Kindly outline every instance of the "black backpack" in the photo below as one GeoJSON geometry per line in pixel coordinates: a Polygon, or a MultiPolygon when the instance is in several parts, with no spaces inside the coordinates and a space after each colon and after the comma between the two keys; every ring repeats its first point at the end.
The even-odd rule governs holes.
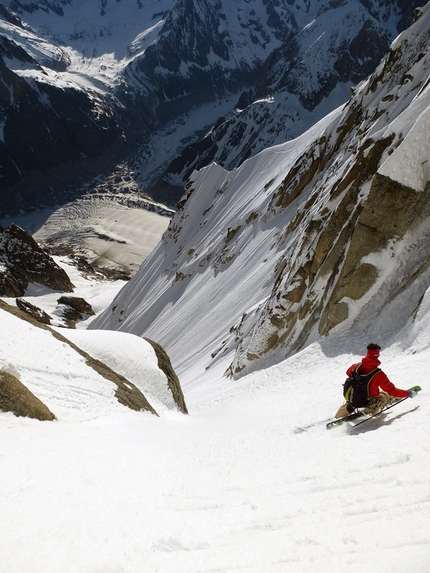
{"type": "Polygon", "coordinates": [[[379,367],[367,374],[363,375],[358,373],[358,370],[362,363],[359,363],[348,377],[343,386],[343,394],[347,402],[357,408],[363,407],[367,405],[369,401],[369,385],[371,380],[377,373],[381,371],[379,367]]]}

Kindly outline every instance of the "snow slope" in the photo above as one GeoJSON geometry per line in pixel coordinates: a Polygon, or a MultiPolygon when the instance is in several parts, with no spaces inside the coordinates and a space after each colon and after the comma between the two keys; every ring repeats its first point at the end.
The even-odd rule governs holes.
{"type": "MultiPolygon", "coordinates": [[[[385,371],[400,388],[420,383],[424,389],[417,398],[403,402],[385,416],[354,429],[344,427],[328,431],[323,426],[303,427],[331,416],[341,401],[341,385],[346,367],[360,356],[339,352],[335,346],[316,343],[281,364],[232,382],[223,378],[221,365],[195,380],[191,370],[182,381],[190,414],[186,417],[166,407],[160,418],[127,410],[114,400],[104,382],[43,331],[22,332],[29,327],[1,312],[3,343],[0,349],[0,363],[22,378],[58,414],[57,422],[39,422],[0,412],[0,457],[2,501],[0,516],[0,570],[9,573],[157,573],[266,572],[275,573],[363,573],[426,573],[430,570],[429,401],[424,374],[430,358],[430,298],[427,294],[416,322],[399,335],[398,342],[381,352],[385,371]]],[[[137,372],[145,360],[137,346],[130,347],[130,334],[79,330],[69,335],[95,349],[102,343],[104,357],[121,369],[121,356],[127,357],[128,368],[137,372]]]]}
{"type": "MultiPolygon", "coordinates": [[[[140,338],[123,332],[61,329],[61,333],[102,359],[141,387],[161,416],[127,410],[114,399],[112,386],[92,370],[65,344],[1,311],[0,367],[19,377],[58,416],[57,422],[39,422],[0,412],[0,481],[2,497],[0,516],[0,571],[7,573],[286,573],[427,573],[430,569],[430,493],[429,398],[425,375],[430,359],[430,291],[425,292],[416,314],[400,329],[393,330],[389,305],[379,318],[380,336],[387,336],[382,353],[383,370],[399,388],[420,384],[424,390],[413,400],[406,400],[378,419],[356,428],[342,427],[330,431],[314,423],[331,417],[342,400],[341,389],[347,366],[359,359],[370,337],[370,330],[310,342],[303,350],[269,368],[261,368],[237,381],[224,378],[234,348],[225,344],[210,369],[204,368],[229,327],[240,319],[242,334],[250,327],[243,312],[252,317],[272,287],[268,261],[278,252],[272,247],[280,217],[246,227],[243,237],[236,229],[269,200],[266,192],[273,177],[284,178],[286,165],[309,144],[308,135],[295,142],[269,150],[231,174],[214,165],[197,175],[205,192],[190,196],[197,209],[195,229],[191,215],[184,217],[183,236],[173,222],[170,233],[180,239],[166,261],[167,275],[158,277],[157,257],[164,257],[163,247],[146,261],[158,278],[144,294],[160,302],[160,307],[133,309],[124,290],[119,295],[131,325],[142,326],[142,309],[160,320],[153,333],[159,332],[172,343],[174,368],[178,368],[190,416],[179,415],[159,389],[162,381],[150,348],[140,338]],[[226,247],[211,263],[211,273],[202,272],[218,238],[226,247]],[[204,233],[209,217],[214,221],[213,234],[204,233]],[[258,230],[259,244],[245,241],[258,230]],[[193,272],[192,288],[186,288],[188,271],[193,272]]],[[[406,104],[400,125],[406,137],[397,148],[404,172],[382,163],[393,178],[416,171],[417,165],[407,160],[414,145],[425,143],[425,114],[408,114],[406,104]]],[[[89,301],[98,313],[107,307],[120,284],[86,281],[72,273],[77,295],[89,301]]],[[[59,294],[32,287],[27,298],[49,311],[59,294]]],[[[339,111],[314,127],[313,137],[331,131],[339,111]]],[[[425,100],[425,86],[415,91],[415,112],[425,100]]],[[[129,294],[142,296],[137,276],[130,284],[129,294]]],[[[425,166],[422,160],[414,185],[424,181],[425,166]]],[[[387,116],[381,115],[373,129],[383,129],[387,116]]]]}
{"type": "Polygon", "coordinates": [[[107,311],[92,324],[97,328],[119,329],[159,340],[168,351],[181,374],[198,363],[202,372],[225,356],[235,354],[230,371],[236,374],[276,362],[328,333],[337,339],[341,349],[346,352],[351,330],[358,336],[353,351],[357,352],[370,331],[387,345],[414,313],[430,281],[426,261],[430,246],[427,205],[428,173],[427,165],[430,55],[429,40],[430,4],[416,23],[395,41],[391,51],[371,77],[359,85],[347,105],[337,109],[295,140],[269,148],[229,172],[215,163],[191,175],[178,211],[160,243],[107,311]],[[423,205],[402,235],[399,221],[390,226],[390,212],[380,211],[374,219],[360,220],[361,214],[377,209],[381,191],[372,185],[377,174],[410,186],[410,203],[421,193],[423,205]],[[347,268],[350,248],[361,227],[382,228],[381,219],[387,226],[387,242],[377,243],[378,232],[363,237],[364,253],[357,248],[355,269],[347,268]],[[370,285],[361,274],[356,280],[363,283],[363,293],[352,293],[350,273],[368,263],[377,277],[370,285]],[[327,325],[340,307],[346,315],[327,325]],[[384,313],[384,321],[374,319],[384,313]]]}

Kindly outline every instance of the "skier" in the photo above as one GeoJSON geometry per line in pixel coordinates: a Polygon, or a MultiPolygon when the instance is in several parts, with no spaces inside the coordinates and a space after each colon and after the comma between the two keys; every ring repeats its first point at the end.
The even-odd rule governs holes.
{"type": "MultiPolygon", "coordinates": [[[[388,402],[390,395],[399,398],[414,397],[417,393],[412,390],[404,390],[396,388],[383,371],[379,369],[370,380],[368,388],[368,393],[369,399],[364,409],[365,414],[374,414],[380,411],[388,402]]],[[[381,347],[376,344],[372,343],[367,346],[367,353],[360,363],[354,364],[349,367],[346,372],[349,377],[358,365],[358,373],[364,375],[369,374],[379,367],[381,363],[379,359],[381,347]]],[[[353,405],[347,401],[340,407],[335,416],[337,418],[342,418],[352,413],[356,409],[353,405]]]]}

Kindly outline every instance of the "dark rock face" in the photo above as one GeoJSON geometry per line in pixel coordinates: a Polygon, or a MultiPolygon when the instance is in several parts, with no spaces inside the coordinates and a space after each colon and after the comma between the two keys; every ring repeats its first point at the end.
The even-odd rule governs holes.
{"type": "Polygon", "coordinates": [[[38,307],[20,298],[16,298],[16,304],[19,309],[28,314],[32,317],[37,321],[47,325],[51,325],[51,317],[44,311],[38,307]]]}
{"type": "Polygon", "coordinates": [[[37,419],[41,421],[52,421],[56,419],[55,415],[23,384],[14,376],[4,371],[0,371],[0,409],[4,412],[12,412],[15,416],[22,417],[28,417],[37,419]]]}
{"type": "MultiPolygon", "coordinates": [[[[60,16],[64,16],[63,6],[64,6],[70,3],[70,0],[41,0],[37,2],[31,2],[25,5],[25,10],[32,12],[39,10],[47,11],[51,10],[55,13],[60,16]]],[[[18,11],[23,8],[22,3],[17,0],[13,0],[10,4],[11,9],[18,11]]]]}
{"type": "Polygon", "coordinates": [[[11,270],[4,266],[4,264],[0,264],[0,292],[2,296],[13,297],[21,296],[23,293],[23,289],[18,280],[13,274],[11,270]]]}
{"type": "Polygon", "coordinates": [[[180,412],[188,414],[187,408],[179,379],[174,370],[169,357],[164,348],[159,344],[149,339],[145,338],[146,341],[153,347],[157,357],[159,367],[165,374],[167,378],[169,387],[172,393],[175,402],[180,412]]]}
{"type": "MultiPolygon", "coordinates": [[[[43,68],[22,48],[7,38],[0,36],[0,116],[2,120],[2,131],[0,139],[0,177],[2,184],[2,194],[0,206],[0,216],[16,214],[21,209],[35,208],[54,202],[56,198],[55,181],[61,182],[67,173],[70,183],[85,163],[108,152],[111,145],[120,143],[121,131],[110,107],[100,96],[69,87],[60,87],[34,79],[25,79],[7,67],[5,58],[17,60],[39,72],[43,78],[43,68]],[[52,186],[46,183],[51,180],[52,186]]],[[[67,61],[50,62],[57,69],[67,68],[67,61]]],[[[64,193],[65,181],[60,187],[64,193]]]]}
{"type": "Polygon", "coordinates": [[[22,296],[29,283],[36,283],[51,289],[66,292],[72,292],[74,287],[66,273],[55,262],[36,242],[27,232],[15,225],[11,225],[7,230],[0,228],[0,296],[22,296]]]}
{"type": "Polygon", "coordinates": [[[91,316],[95,314],[93,309],[90,304],[80,297],[62,296],[57,301],[59,305],[64,305],[64,309],[63,314],[64,318],[75,322],[83,319],[84,315],[91,316]]]}

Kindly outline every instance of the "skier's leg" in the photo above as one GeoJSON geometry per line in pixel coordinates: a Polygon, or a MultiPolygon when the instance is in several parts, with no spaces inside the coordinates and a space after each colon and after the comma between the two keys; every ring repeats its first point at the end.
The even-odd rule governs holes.
{"type": "Polygon", "coordinates": [[[351,414],[355,409],[352,405],[347,402],[345,402],[338,410],[335,415],[335,418],[342,418],[347,416],[351,414]]]}
{"type": "Polygon", "coordinates": [[[372,415],[377,413],[388,403],[389,399],[389,395],[385,392],[381,391],[378,396],[370,399],[368,404],[364,410],[365,414],[372,414],[372,415]]]}

